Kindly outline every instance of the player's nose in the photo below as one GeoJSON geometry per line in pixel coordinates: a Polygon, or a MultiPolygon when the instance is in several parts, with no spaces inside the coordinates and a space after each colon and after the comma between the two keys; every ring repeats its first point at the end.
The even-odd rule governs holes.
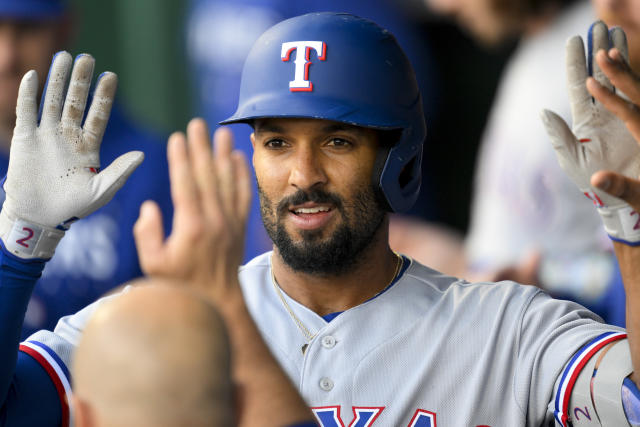
{"type": "Polygon", "coordinates": [[[304,190],[309,189],[315,186],[327,183],[327,177],[319,153],[316,152],[312,146],[299,146],[295,151],[289,160],[289,184],[299,189],[304,190]]]}

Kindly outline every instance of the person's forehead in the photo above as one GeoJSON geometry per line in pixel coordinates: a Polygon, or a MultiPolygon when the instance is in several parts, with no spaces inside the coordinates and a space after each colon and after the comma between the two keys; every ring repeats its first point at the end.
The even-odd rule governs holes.
{"type": "Polygon", "coordinates": [[[346,123],[322,119],[300,118],[262,118],[254,121],[253,126],[256,134],[265,133],[286,133],[290,132],[295,133],[303,131],[308,132],[320,133],[347,132],[362,135],[369,135],[376,132],[372,129],[353,125],[346,123]]]}

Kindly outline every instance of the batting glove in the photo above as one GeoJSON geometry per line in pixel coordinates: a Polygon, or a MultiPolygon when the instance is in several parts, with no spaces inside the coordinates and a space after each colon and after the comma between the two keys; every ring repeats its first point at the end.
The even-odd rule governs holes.
{"type": "Polygon", "coordinates": [[[561,167],[586,196],[592,200],[601,216],[606,231],[613,240],[633,245],[640,245],[640,215],[636,212],[624,201],[590,186],[590,177],[599,170],[612,170],[636,179],[640,173],[640,148],[621,120],[592,98],[586,87],[586,78],[591,75],[600,83],[611,90],[615,90],[595,61],[595,55],[600,50],[615,47],[620,51],[624,58],[628,58],[626,37],[621,28],[615,27],[610,31],[601,20],[591,26],[588,35],[588,56],[586,60],[582,38],[578,36],[569,39],[566,46],[566,65],[569,96],[573,121],[572,131],[562,118],[547,109],[542,112],[542,119],[561,167]]]}
{"type": "Polygon", "coordinates": [[[38,90],[38,76],[33,70],[26,73],[20,84],[16,110],[16,123],[11,144],[9,167],[4,187],[6,198],[0,214],[0,239],[8,251],[22,259],[51,259],[58,243],[72,222],[93,212],[107,203],[135,169],[143,160],[143,153],[135,151],[122,155],[100,173],[99,150],[112,105],[118,79],[114,73],[104,73],[97,83],[93,100],[83,126],[82,122],[94,68],[94,60],[89,54],[76,57],[65,98],[65,91],[73,60],[68,52],[59,52],[53,59],[42,98],[40,122],[38,124],[38,107],[36,101],[38,90]]]}

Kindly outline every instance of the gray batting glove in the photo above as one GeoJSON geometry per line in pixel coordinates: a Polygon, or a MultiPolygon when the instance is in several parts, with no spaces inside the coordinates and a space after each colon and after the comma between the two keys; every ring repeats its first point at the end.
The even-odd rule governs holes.
{"type": "Polygon", "coordinates": [[[601,20],[591,26],[589,33],[588,60],[585,59],[585,53],[582,37],[575,36],[568,40],[566,47],[566,66],[569,96],[573,121],[572,129],[556,114],[545,109],[542,113],[542,119],[561,167],[584,194],[592,200],[601,216],[606,231],[612,239],[633,245],[640,244],[640,215],[625,202],[604,192],[590,186],[590,177],[599,170],[612,170],[636,179],[640,173],[640,148],[621,120],[592,98],[586,87],[586,79],[591,75],[600,83],[611,90],[615,90],[595,61],[595,55],[600,50],[615,47],[628,59],[627,39],[621,28],[616,27],[610,31],[601,20]]]}
{"type": "Polygon", "coordinates": [[[83,126],[82,121],[91,83],[95,60],[89,55],[79,55],[74,64],[69,53],[61,52],[54,56],[43,96],[41,120],[38,125],[38,107],[37,103],[38,83],[37,73],[31,69],[23,78],[20,85],[16,110],[16,124],[11,145],[8,172],[4,186],[6,197],[0,216],[0,238],[6,249],[22,259],[51,259],[58,243],[72,222],[93,212],[107,203],[122,186],[144,157],[143,152],[133,151],[121,156],[100,173],[99,149],[110,113],[117,85],[117,75],[105,72],[98,81],[90,108],[83,126]],[[73,64],[73,68],[66,95],[65,88],[73,64]]]}

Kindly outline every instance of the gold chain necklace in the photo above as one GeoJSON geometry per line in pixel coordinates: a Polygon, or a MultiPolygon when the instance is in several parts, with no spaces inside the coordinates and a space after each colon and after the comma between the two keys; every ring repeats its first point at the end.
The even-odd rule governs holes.
{"type": "MultiPolygon", "coordinates": [[[[292,319],[295,323],[307,342],[302,347],[302,353],[304,354],[308,346],[308,344],[317,334],[312,334],[302,321],[295,314],[287,302],[277,282],[273,269],[273,255],[271,255],[271,277],[272,283],[277,294],[284,307],[292,319]]],[[[397,260],[394,274],[388,284],[382,290],[386,290],[397,277],[403,264],[402,257],[394,251],[397,260]]]]}

